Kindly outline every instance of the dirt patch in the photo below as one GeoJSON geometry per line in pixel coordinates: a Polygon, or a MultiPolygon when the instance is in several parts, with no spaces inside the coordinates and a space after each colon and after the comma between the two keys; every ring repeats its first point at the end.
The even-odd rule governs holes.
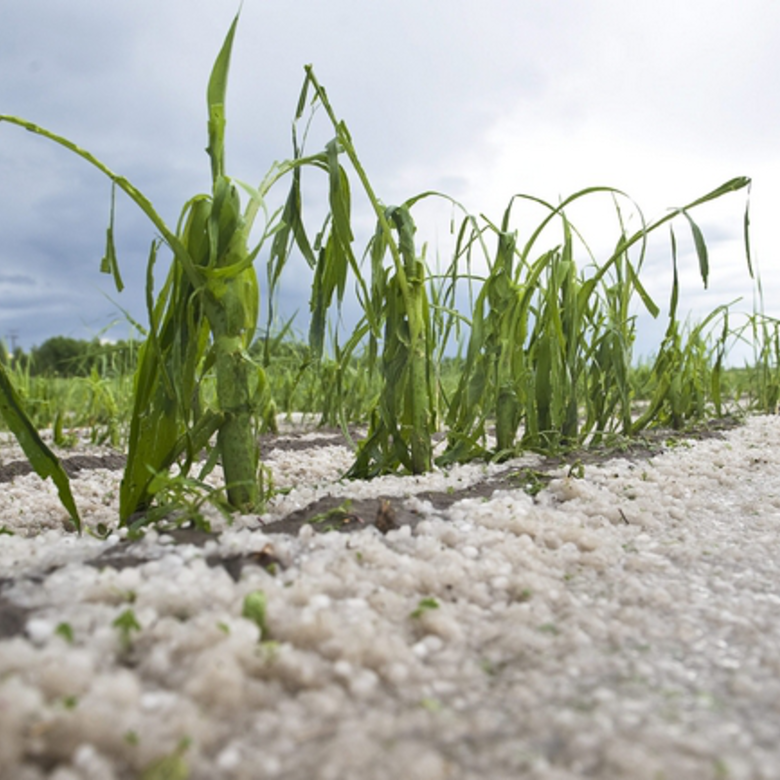
{"type": "MultiPolygon", "coordinates": [[[[126,457],[118,453],[110,453],[102,456],[82,455],[76,455],[61,459],[62,466],[70,478],[78,477],[79,472],[98,469],[119,470],[124,468],[126,461],[126,457]]],[[[14,461],[4,464],[0,464],[0,484],[12,481],[17,477],[33,473],[33,467],[26,461],[14,461]]]]}
{"type": "Polygon", "coordinates": [[[10,638],[21,634],[24,632],[28,617],[32,610],[20,606],[0,595],[0,640],[10,638]]]}
{"type": "MultiPolygon", "coordinates": [[[[275,556],[272,546],[268,546],[260,552],[241,553],[227,555],[211,554],[206,557],[206,562],[210,567],[223,566],[234,581],[238,582],[244,567],[249,565],[260,566],[273,574],[278,568],[284,568],[282,561],[275,556]]],[[[139,554],[139,546],[137,542],[123,541],[106,550],[98,556],[85,562],[85,564],[99,569],[108,567],[118,570],[140,566],[155,558],[139,554]]],[[[190,544],[202,548],[209,540],[217,540],[220,535],[193,528],[179,528],[167,532],[166,536],[173,540],[173,544],[190,544]]]]}

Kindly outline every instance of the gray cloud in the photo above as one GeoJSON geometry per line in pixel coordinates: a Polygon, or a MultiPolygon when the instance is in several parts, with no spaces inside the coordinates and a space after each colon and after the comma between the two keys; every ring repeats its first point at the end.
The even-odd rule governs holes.
{"type": "MultiPolygon", "coordinates": [[[[478,211],[489,207],[478,200],[511,186],[551,198],[574,184],[610,183],[628,189],[663,171],[665,179],[647,184],[652,195],[662,184],[670,200],[698,194],[729,176],[754,173],[761,182],[762,203],[778,197],[777,185],[766,185],[766,164],[780,158],[776,135],[780,103],[773,81],[778,65],[779,8],[769,0],[747,0],[739,5],[661,0],[647,7],[604,0],[583,3],[488,0],[479,4],[455,0],[368,5],[360,0],[332,0],[305,5],[276,2],[245,4],[235,46],[228,100],[228,167],[237,177],[258,181],[272,161],[290,154],[290,125],[306,63],[313,63],[339,115],[345,118],[374,185],[385,201],[398,201],[426,188],[442,188],[478,211]]],[[[209,186],[205,138],[205,89],[209,70],[235,9],[204,0],[118,4],[95,0],[39,0],[34,4],[4,4],[0,17],[0,112],[20,115],[70,136],[138,185],[172,224],[186,199],[209,186]]],[[[18,328],[26,345],[57,333],[85,333],[114,315],[103,294],[111,282],[97,274],[108,213],[109,187],[100,175],[43,140],[0,123],[0,326],[18,328]],[[2,284],[2,278],[22,274],[35,289],[66,291],[72,304],[55,305],[48,292],[24,309],[24,298],[2,284]]],[[[143,280],[148,246],[154,235],[134,205],[120,198],[117,219],[120,260],[128,288],[117,300],[144,321],[143,280]]],[[[733,239],[742,214],[736,202],[728,224],[702,219],[713,245],[733,239]]],[[[307,312],[307,295],[295,281],[286,288],[283,306],[307,312]]],[[[318,147],[332,135],[321,113],[315,123],[310,148],[318,147]]],[[[325,190],[315,188],[309,198],[315,210],[325,190]]],[[[446,224],[429,229],[433,236],[446,233],[446,224]]]]}

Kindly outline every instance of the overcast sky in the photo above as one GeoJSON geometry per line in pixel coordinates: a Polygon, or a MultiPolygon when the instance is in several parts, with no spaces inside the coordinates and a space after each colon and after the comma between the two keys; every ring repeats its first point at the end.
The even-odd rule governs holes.
{"type": "MultiPolygon", "coordinates": [[[[588,185],[611,185],[632,195],[650,219],[692,200],[735,176],[750,176],[753,240],[770,314],[780,315],[780,272],[772,225],[780,211],[780,4],[772,0],[545,0],[395,0],[391,3],[351,0],[295,2],[245,0],[235,44],[228,95],[227,172],[257,182],[273,161],[290,155],[290,127],[306,63],[312,63],[338,114],[345,119],[376,191],[386,203],[398,202],[425,189],[439,189],[497,221],[510,196],[521,191],[554,201],[588,185]]],[[[224,0],[33,0],[17,3],[0,1],[0,113],[24,117],[66,136],[89,150],[144,191],[173,226],[185,200],[210,185],[206,141],[205,89],[210,69],[238,5],[224,0]]],[[[109,209],[110,183],[85,163],[46,140],[0,123],[0,337],[27,348],[57,334],[90,339],[121,315],[112,299],[144,323],[143,284],[147,251],[154,233],[133,204],[121,199],[117,214],[119,260],[128,288],[119,296],[99,270],[109,209]]],[[[754,289],[746,270],[741,240],[745,192],[695,213],[710,244],[713,271],[709,290],[704,295],[689,244],[682,243],[684,306],[696,316],[742,295],[736,310],[752,311],[754,289]]],[[[642,277],[661,305],[668,301],[671,265],[666,236],[652,252],[642,277]]],[[[446,254],[449,210],[445,208],[419,214],[420,233],[446,254]]],[[[285,282],[283,305],[305,313],[308,279],[298,273],[285,282]]],[[[650,351],[664,325],[643,320],[639,351],[650,351]]],[[[614,242],[616,234],[599,234],[599,216],[578,225],[596,244],[614,242]]],[[[314,136],[319,145],[328,137],[323,115],[314,136]]],[[[130,329],[124,324],[110,334],[125,337],[130,329]]]]}

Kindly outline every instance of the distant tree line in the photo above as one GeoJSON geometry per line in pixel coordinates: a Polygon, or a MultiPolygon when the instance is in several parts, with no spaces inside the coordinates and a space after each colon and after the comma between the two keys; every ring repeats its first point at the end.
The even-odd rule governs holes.
{"type": "Polygon", "coordinates": [[[5,344],[0,341],[0,362],[15,369],[24,371],[34,376],[52,376],[67,377],[88,376],[95,370],[102,376],[124,373],[134,370],[139,343],[131,341],[103,342],[96,339],[90,341],[61,336],[56,336],[46,340],[39,346],[35,346],[28,352],[24,352],[19,346],[10,354],[5,344]]]}
{"type": "MultiPolygon", "coordinates": [[[[35,346],[27,352],[18,347],[11,352],[0,339],[0,363],[28,373],[32,376],[69,377],[89,376],[94,369],[101,376],[131,372],[135,370],[137,354],[141,341],[102,342],[98,340],[81,340],[63,336],[56,336],[48,339],[39,346],[35,346]]],[[[274,361],[300,363],[308,363],[311,359],[309,348],[305,343],[287,334],[267,340],[262,336],[251,345],[250,352],[255,359],[262,363],[273,357],[274,361]]]]}
{"type": "MultiPolygon", "coordinates": [[[[138,350],[142,342],[132,341],[102,342],[98,339],[81,340],[63,336],[54,336],[26,352],[19,346],[11,352],[4,341],[0,339],[0,363],[33,376],[62,377],[87,377],[95,370],[101,377],[129,373],[135,371],[138,350]]],[[[300,369],[315,362],[311,349],[304,339],[284,331],[271,337],[260,336],[252,344],[249,351],[253,359],[267,367],[300,369]]],[[[445,358],[442,367],[445,373],[460,369],[460,359],[445,358]]]]}

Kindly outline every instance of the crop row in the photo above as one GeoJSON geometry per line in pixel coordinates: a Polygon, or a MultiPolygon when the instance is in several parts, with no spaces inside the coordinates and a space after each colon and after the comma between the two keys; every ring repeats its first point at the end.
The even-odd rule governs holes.
{"type": "MultiPolygon", "coordinates": [[[[133,360],[133,373],[93,364],[87,376],[69,380],[33,376],[19,363],[0,367],[0,412],[40,475],[53,478],[74,521],[79,522],[65,473],[37,430],[50,425],[59,444],[74,426],[88,427],[96,438],[127,449],[127,464],[120,491],[120,524],[149,522],[167,473],[185,477],[197,466],[201,476],[220,466],[230,507],[243,512],[259,508],[265,497],[257,434],[281,412],[309,411],[327,425],[366,424],[348,478],[367,478],[389,472],[419,473],[473,458],[506,458],[524,449],[557,450],[636,435],[652,424],[680,427],[735,408],[771,410],[777,404],[778,323],[758,312],[737,328],[730,324],[728,307],[719,307],[696,326],[682,324],[677,313],[679,290],[676,226],[690,232],[703,284],[709,279],[709,249],[692,213],[713,200],[748,187],[749,179],[737,178],[650,223],[622,191],[602,187],[585,189],[556,204],[528,195],[513,196],[499,222],[473,216],[442,193],[426,192],[396,206],[384,205],[372,186],[347,128],[309,66],[298,102],[291,159],[274,164],[256,187],[229,176],[225,169],[225,97],[237,16],[216,59],[208,85],[208,148],[213,188],[186,201],[176,228],[167,225],[147,198],[125,178],[68,139],[18,117],[0,116],[0,122],[22,127],[65,148],[102,172],[147,215],[157,234],[149,249],[146,293],[148,320],[133,360]],[[641,282],[649,235],[669,228],[673,275],[666,332],[653,362],[637,366],[634,354],[638,309],[657,317],[660,309],[641,282]],[[308,339],[293,339],[290,322],[273,334],[260,328],[260,262],[266,266],[266,300],[272,301],[291,256],[304,260],[312,272],[308,339]],[[417,206],[429,199],[445,199],[457,214],[454,249],[445,267],[432,268],[417,241],[417,206]],[[615,215],[617,228],[612,250],[598,258],[567,215],[574,203],[605,197],[615,215]],[[312,154],[305,149],[306,131],[315,108],[323,109],[334,135],[323,150],[312,154]],[[312,228],[304,211],[304,189],[326,183],[328,214],[312,228]],[[358,196],[374,216],[375,229],[361,249],[353,232],[353,200],[358,196]],[[751,369],[724,369],[730,343],[749,338],[757,357],[751,369]],[[334,325],[347,301],[361,311],[353,331],[343,336],[334,325]],[[540,216],[529,231],[515,227],[519,205],[532,205],[540,216]],[[283,181],[290,187],[282,208],[271,212],[268,197],[283,181]],[[162,285],[156,285],[159,252],[173,257],[162,285]],[[625,210],[639,216],[639,226],[628,231],[625,210]],[[443,431],[446,443],[434,458],[434,437],[443,431]]],[[[113,236],[115,213],[113,200],[102,269],[123,287],[113,236]]],[[[745,214],[746,258],[751,267],[745,214]]]]}

